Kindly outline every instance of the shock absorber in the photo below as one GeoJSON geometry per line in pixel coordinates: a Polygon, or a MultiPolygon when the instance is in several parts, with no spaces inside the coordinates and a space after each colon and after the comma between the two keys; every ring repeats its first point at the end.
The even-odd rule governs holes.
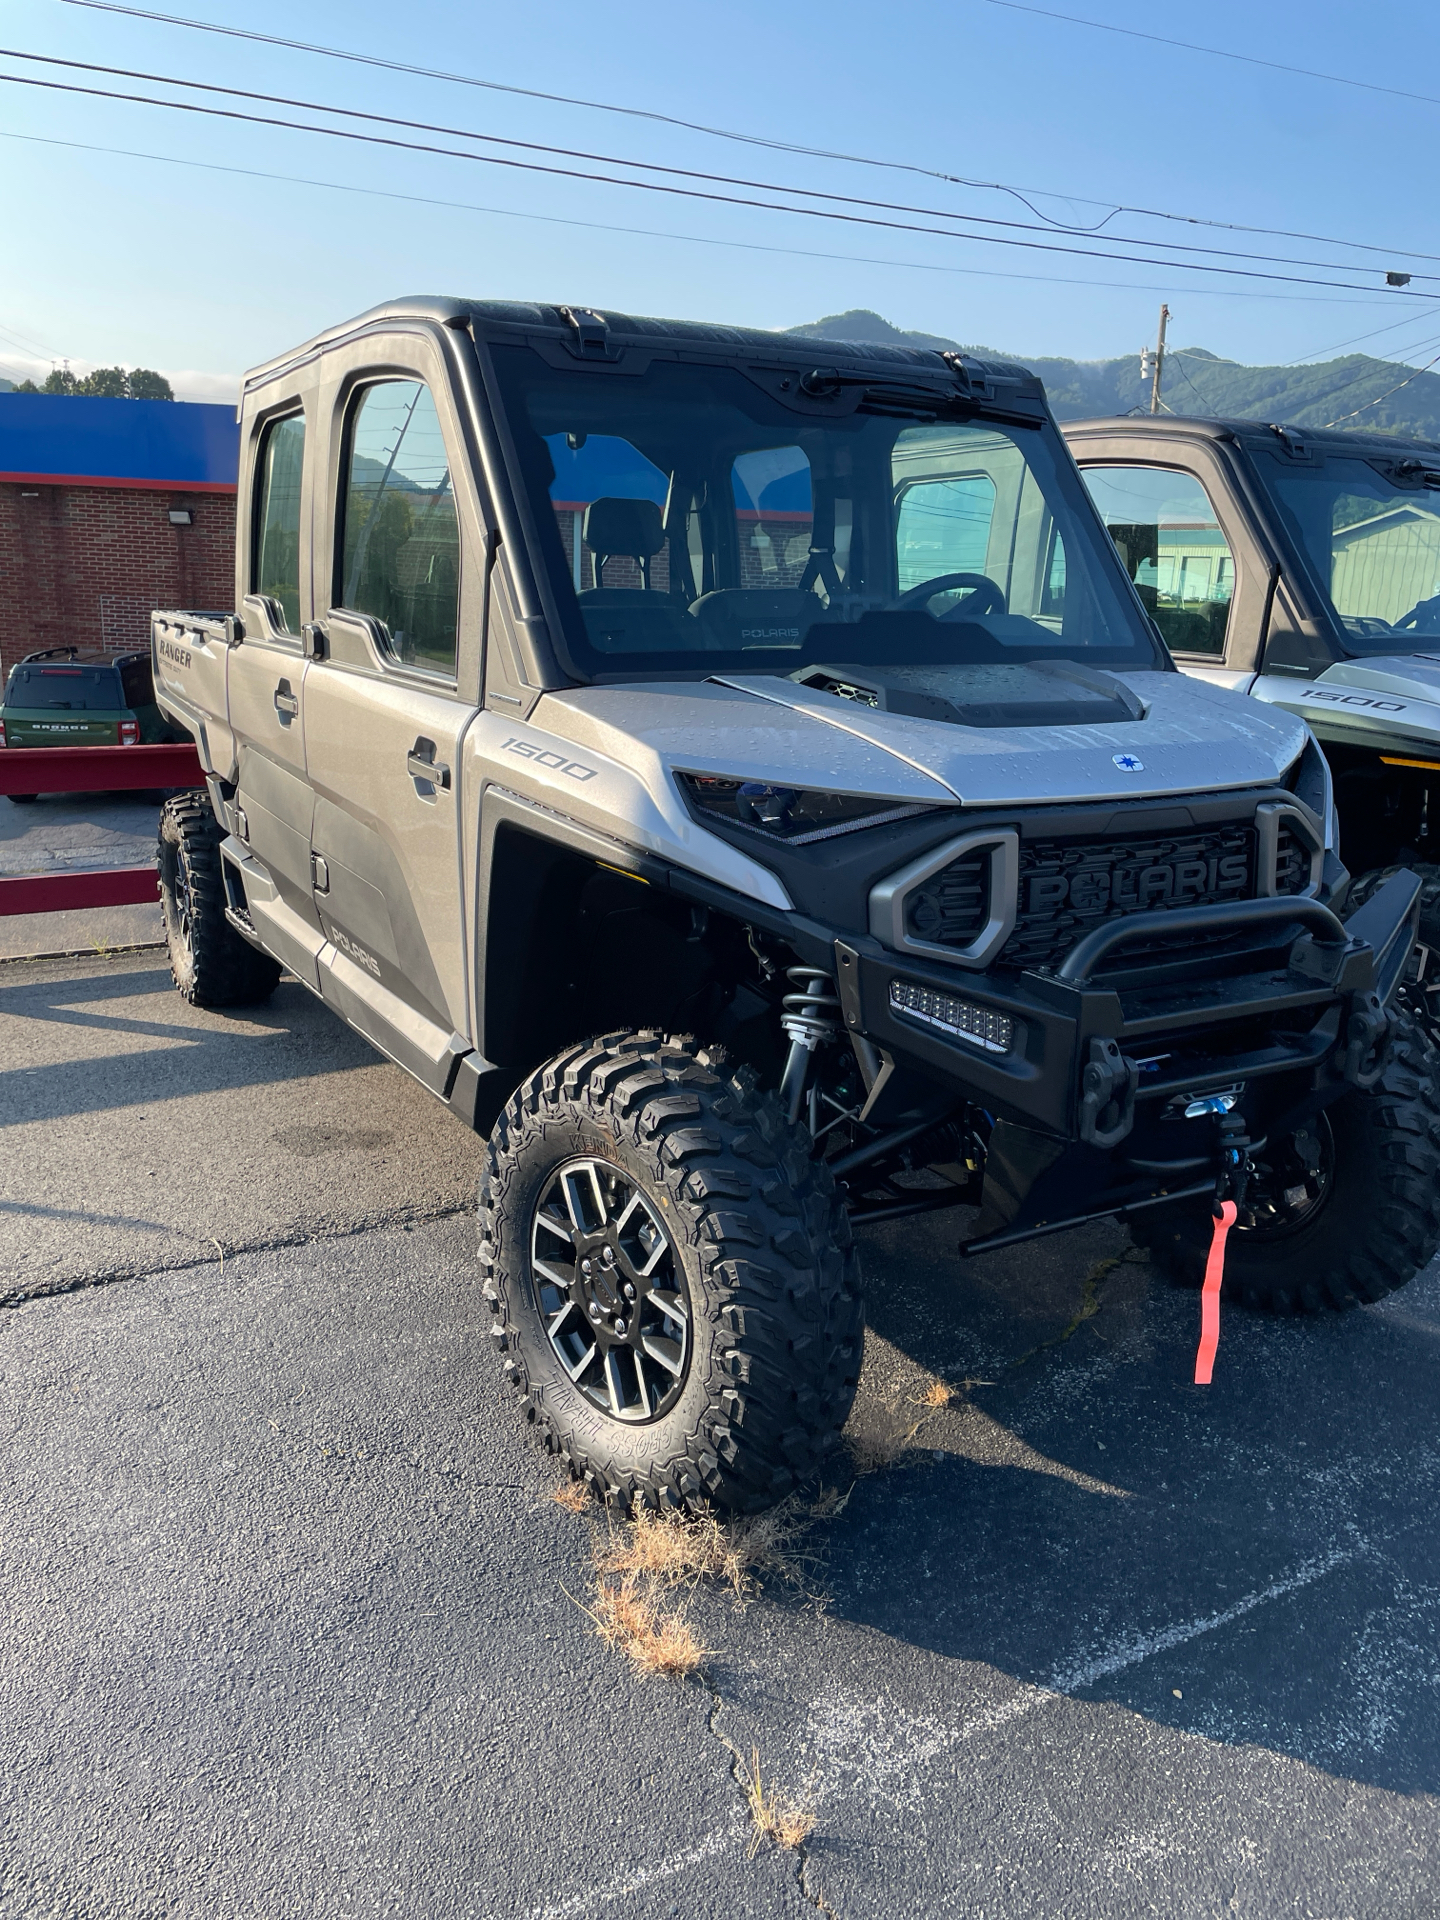
{"type": "Polygon", "coordinates": [[[841,1033],[837,1017],[841,1005],[830,976],[814,967],[791,967],[786,970],[786,978],[796,983],[796,990],[783,996],[781,1024],[791,1043],[779,1091],[791,1124],[799,1122],[811,1057],[820,1043],[841,1033]]]}

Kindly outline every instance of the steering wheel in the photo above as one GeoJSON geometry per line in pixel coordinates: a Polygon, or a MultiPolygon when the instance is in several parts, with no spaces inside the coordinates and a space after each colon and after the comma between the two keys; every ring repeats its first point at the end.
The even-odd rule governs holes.
{"type": "Polygon", "coordinates": [[[966,599],[939,617],[943,619],[955,619],[1005,613],[1007,609],[1004,592],[998,584],[983,574],[968,572],[954,572],[940,575],[906,591],[893,603],[896,610],[907,610],[924,606],[939,593],[965,588],[972,589],[966,599]]]}
{"type": "Polygon", "coordinates": [[[1440,633],[1440,595],[1421,601],[1407,613],[1394,622],[1392,630],[1411,632],[1424,637],[1440,633]]]}

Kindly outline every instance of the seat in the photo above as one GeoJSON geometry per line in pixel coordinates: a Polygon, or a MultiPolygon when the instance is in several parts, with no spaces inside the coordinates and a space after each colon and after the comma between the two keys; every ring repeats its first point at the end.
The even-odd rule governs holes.
{"type": "Polygon", "coordinates": [[[663,517],[660,506],[648,499],[603,497],[589,503],[585,510],[582,527],[582,539],[594,557],[596,591],[604,590],[604,567],[607,560],[619,556],[633,559],[640,570],[644,591],[649,591],[651,559],[664,545],[663,517]]]}

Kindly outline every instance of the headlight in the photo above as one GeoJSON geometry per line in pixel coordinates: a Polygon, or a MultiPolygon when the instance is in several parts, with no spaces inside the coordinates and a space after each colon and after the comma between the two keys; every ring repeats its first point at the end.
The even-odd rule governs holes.
{"type": "Polygon", "coordinates": [[[908,818],[933,810],[923,805],[873,797],[795,788],[776,783],[745,781],[702,774],[682,773],[677,776],[683,792],[698,811],[720,820],[752,829],[789,845],[803,845],[835,837],[861,828],[908,818]]]}

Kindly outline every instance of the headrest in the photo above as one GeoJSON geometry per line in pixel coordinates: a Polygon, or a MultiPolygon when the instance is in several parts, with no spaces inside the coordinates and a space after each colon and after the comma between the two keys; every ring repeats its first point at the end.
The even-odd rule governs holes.
{"type": "Polygon", "coordinates": [[[633,498],[605,497],[593,501],[586,507],[582,530],[583,541],[592,552],[604,556],[616,555],[647,559],[662,549],[664,539],[661,507],[651,500],[633,498]]]}

